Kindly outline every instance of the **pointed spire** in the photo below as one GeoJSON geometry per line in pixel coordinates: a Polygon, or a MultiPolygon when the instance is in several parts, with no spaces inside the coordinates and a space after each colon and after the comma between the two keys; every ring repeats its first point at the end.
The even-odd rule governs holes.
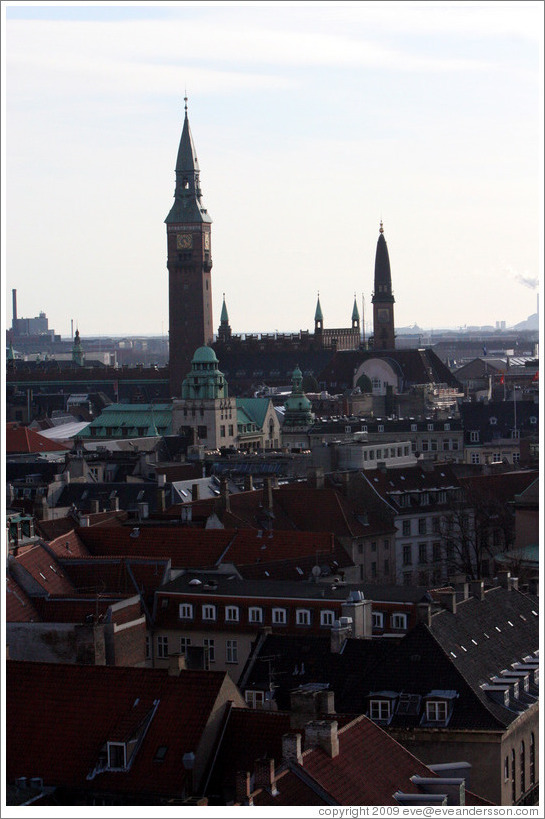
{"type": "Polygon", "coordinates": [[[223,304],[221,313],[220,322],[223,324],[228,324],[229,322],[228,312],[227,310],[225,298],[225,293],[223,293],[223,304]]]}
{"type": "Polygon", "coordinates": [[[352,321],[355,322],[355,321],[359,322],[360,318],[359,311],[358,312],[356,293],[354,295],[354,302],[352,316],[352,321]]]}
{"type": "Polygon", "coordinates": [[[315,322],[323,322],[323,315],[320,303],[319,292],[318,293],[317,304],[314,318],[315,322]]]}
{"type": "Polygon", "coordinates": [[[188,103],[187,92],[185,92],[184,101],[184,122],[177,156],[175,172],[176,176],[175,196],[175,202],[165,221],[169,223],[208,222],[212,221],[202,203],[202,192],[200,188],[200,171],[188,117],[188,103]]]}
{"type": "Polygon", "coordinates": [[[383,224],[381,220],[375,260],[375,269],[374,288],[373,303],[376,301],[395,301],[392,292],[391,274],[389,257],[387,245],[384,235],[383,224]]]}

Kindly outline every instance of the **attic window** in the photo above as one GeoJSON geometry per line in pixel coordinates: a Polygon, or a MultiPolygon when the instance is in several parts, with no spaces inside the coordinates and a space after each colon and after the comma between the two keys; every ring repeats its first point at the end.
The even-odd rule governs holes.
{"type": "Polygon", "coordinates": [[[390,700],[377,700],[379,699],[370,701],[369,715],[372,720],[376,721],[385,722],[390,720],[392,715],[391,706],[392,704],[390,700]]]}
{"type": "Polygon", "coordinates": [[[116,770],[124,770],[126,767],[126,745],[123,743],[112,743],[108,742],[108,768],[116,770]]]}
{"type": "Polygon", "coordinates": [[[497,423],[497,419],[495,416],[491,416],[489,420],[490,425],[496,425],[497,423]]]}
{"type": "Polygon", "coordinates": [[[439,701],[431,700],[426,703],[426,717],[429,722],[440,722],[445,723],[447,716],[447,703],[443,701],[439,701]]]}
{"type": "Polygon", "coordinates": [[[162,745],[157,748],[154,758],[154,761],[161,762],[163,761],[166,755],[168,749],[168,745],[162,745]]]}

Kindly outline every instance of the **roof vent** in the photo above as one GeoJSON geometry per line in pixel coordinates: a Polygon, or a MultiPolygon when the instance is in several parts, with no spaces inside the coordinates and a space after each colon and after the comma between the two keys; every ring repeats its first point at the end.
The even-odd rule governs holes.
{"type": "Polygon", "coordinates": [[[202,585],[202,581],[197,578],[193,578],[193,579],[189,581],[189,585],[202,585]]]}
{"type": "Polygon", "coordinates": [[[140,534],[140,530],[138,527],[134,527],[136,528],[133,528],[130,534],[130,537],[134,538],[138,538],[140,534]]]}

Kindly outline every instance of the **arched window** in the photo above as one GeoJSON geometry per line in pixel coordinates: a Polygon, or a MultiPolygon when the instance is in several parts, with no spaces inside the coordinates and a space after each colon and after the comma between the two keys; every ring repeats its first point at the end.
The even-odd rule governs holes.
{"type": "Polygon", "coordinates": [[[530,784],[532,787],[535,783],[535,739],[533,731],[530,738],[530,748],[529,771],[529,776],[530,784]]]}
{"type": "Polygon", "coordinates": [[[516,753],[513,747],[511,755],[511,773],[512,795],[512,804],[515,804],[516,800],[516,753]]]}
{"type": "Polygon", "coordinates": [[[525,792],[525,744],[522,740],[520,747],[520,787],[521,797],[525,792]]]}

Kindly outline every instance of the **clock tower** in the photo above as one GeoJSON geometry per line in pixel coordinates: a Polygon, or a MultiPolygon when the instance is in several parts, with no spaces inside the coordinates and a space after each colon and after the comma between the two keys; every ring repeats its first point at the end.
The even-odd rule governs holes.
{"type": "Polygon", "coordinates": [[[165,221],[167,228],[167,266],[169,273],[169,360],[171,397],[181,396],[182,383],[191,368],[191,362],[196,349],[213,342],[211,274],[212,263],[211,250],[211,219],[203,205],[199,178],[200,172],[188,118],[186,96],[184,123],[177,158],[175,173],[176,179],[173,205],[165,221]]]}
{"type": "Polygon", "coordinates": [[[373,308],[373,349],[378,351],[385,350],[391,351],[395,349],[394,314],[394,304],[395,300],[392,291],[391,274],[388,250],[384,235],[383,224],[381,220],[375,260],[374,291],[372,298],[373,308]]]}

